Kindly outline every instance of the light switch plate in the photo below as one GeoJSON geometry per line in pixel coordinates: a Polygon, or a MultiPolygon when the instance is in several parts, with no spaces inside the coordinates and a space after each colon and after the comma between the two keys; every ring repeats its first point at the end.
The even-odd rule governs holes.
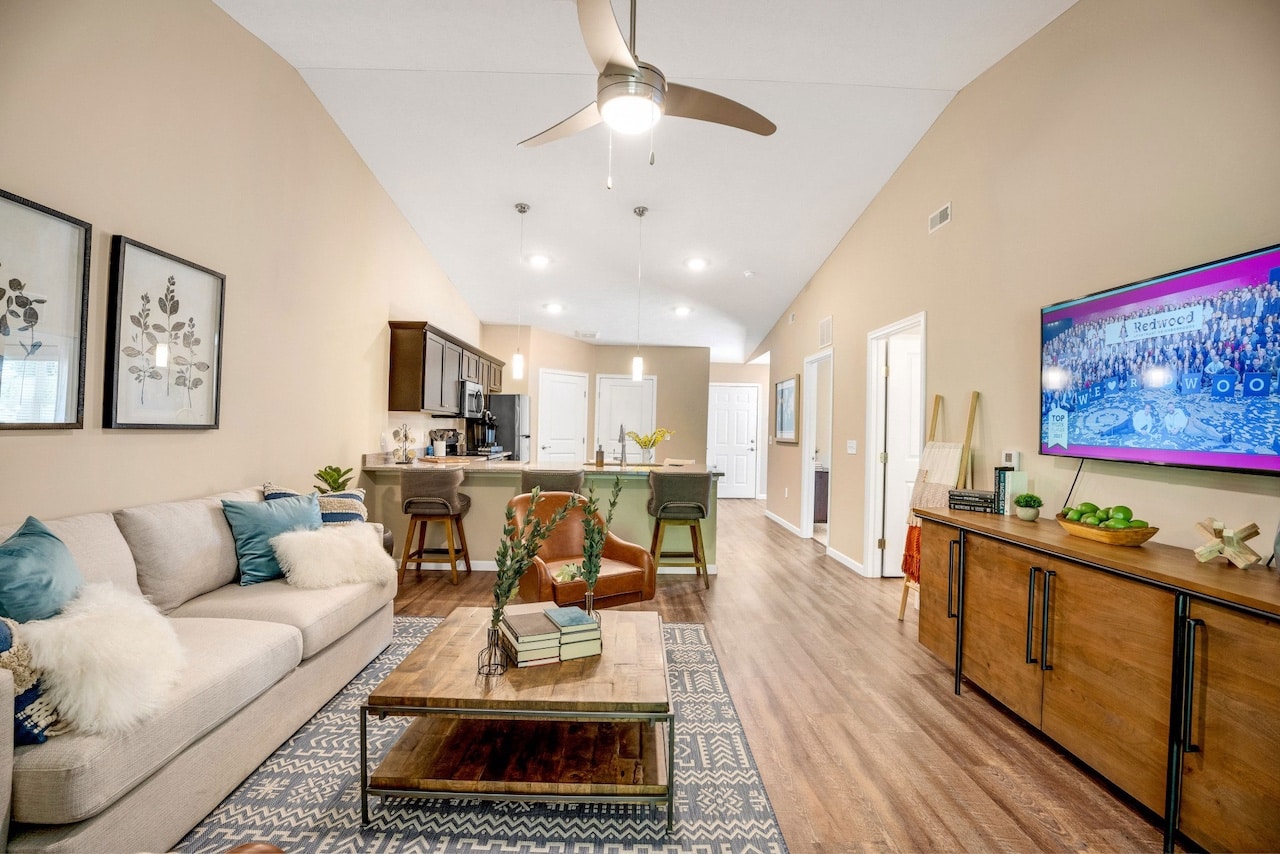
{"type": "Polygon", "coordinates": [[[847,453],[852,455],[857,453],[857,440],[847,440],[847,453]]]}

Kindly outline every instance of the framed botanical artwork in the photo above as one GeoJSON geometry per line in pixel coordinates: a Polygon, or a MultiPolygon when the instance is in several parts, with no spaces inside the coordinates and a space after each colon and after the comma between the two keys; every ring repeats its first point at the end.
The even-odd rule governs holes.
{"type": "Polygon", "coordinates": [[[0,429],[83,428],[89,274],[92,228],[88,223],[0,189],[0,429]]]}
{"type": "Polygon", "coordinates": [[[797,444],[797,418],[799,375],[775,383],[775,423],[774,427],[775,443],[797,444]]]}
{"type": "Polygon", "coordinates": [[[117,428],[213,429],[219,426],[222,327],[226,277],[219,273],[117,234],[112,243],[105,384],[104,427],[117,428]]]}

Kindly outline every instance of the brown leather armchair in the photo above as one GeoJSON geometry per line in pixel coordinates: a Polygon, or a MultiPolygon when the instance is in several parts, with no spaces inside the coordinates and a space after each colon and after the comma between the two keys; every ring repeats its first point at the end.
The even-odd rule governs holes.
{"type": "MultiPolygon", "coordinates": [[[[553,601],[559,606],[581,604],[585,598],[586,586],[583,580],[560,581],[554,576],[566,565],[580,563],[583,558],[585,497],[567,492],[543,492],[535,509],[536,517],[545,521],[566,502],[574,502],[568,515],[554,530],[520,580],[519,595],[524,602],[553,601]]],[[[601,571],[595,587],[595,607],[601,608],[654,599],[656,588],[656,569],[651,555],[642,546],[627,542],[608,531],[604,544],[601,571]]],[[[514,509],[516,526],[522,525],[529,513],[531,494],[521,494],[511,499],[508,505],[514,509]]]]}

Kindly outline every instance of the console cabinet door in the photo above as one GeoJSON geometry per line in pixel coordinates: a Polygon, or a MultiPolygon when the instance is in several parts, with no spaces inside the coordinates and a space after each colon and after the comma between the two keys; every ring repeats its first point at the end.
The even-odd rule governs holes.
{"type": "Polygon", "coordinates": [[[1174,624],[1174,594],[1083,566],[1043,557],[1043,569],[1052,572],[1049,583],[1048,670],[1044,671],[1042,732],[1155,812],[1163,812],[1168,747],[1174,624]]]}
{"type": "Polygon", "coordinates": [[[1200,750],[1185,753],[1180,828],[1184,834],[1210,850],[1243,851],[1280,851],[1280,627],[1280,623],[1196,602],[1190,608],[1191,617],[1204,621],[1196,630],[1190,741],[1200,750]]]}
{"type": "Polygon", "coordinates": [[[978,535],[967,534],[965,540],[964,569],[964,630],[962,660],[962,674],[1035,727],[1041,727],[1042,673],[1039,665],[1040,607],[1033,608],[1029,618],[1029,602],[1039,603],[1044,573],[1035,573],[1035,591],[1029,589],[1032,566],[1042,566],[1046,559],[1026,550],[978,535]],[[1037,663],[1027,663],[1028,637],[1037,663]]]}
{"type": "Polygon", "coordinates": [[[921,529],[921,545],[919,641],[949,667],[954,668],[955,658],[956,620],[948,615],[949,594],[954,604],[956,566],[949,567],[958,556],[955,551],[959,541],[959,530],[931,520],[923,519],[921,529]]]}

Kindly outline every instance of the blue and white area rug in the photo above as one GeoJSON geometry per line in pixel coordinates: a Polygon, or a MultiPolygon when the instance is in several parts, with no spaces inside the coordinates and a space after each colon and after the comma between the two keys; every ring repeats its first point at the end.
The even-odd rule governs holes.
{"type": "MultiPolygon", "coordinates": [[[[666,624],[663,630],[676,717],[675,828],[667,836],[665,808],[646,805],[496,802],[466,799],[446,800],[370,799],[371,823],[360,826],[359,748],[358,716],[361,702],[441,620],[431,618],[397,617],[392,645],[323,708],[179,844],[178,851],[211,854],[251,841],[267,841],[289,852],[421,852],[429,854],[781,854],[787,850],[713,650],[700,624],[666,624]]],[[[409,720],[391,718],[369,729],[371,766],[390,748],[409,720]]]]}

